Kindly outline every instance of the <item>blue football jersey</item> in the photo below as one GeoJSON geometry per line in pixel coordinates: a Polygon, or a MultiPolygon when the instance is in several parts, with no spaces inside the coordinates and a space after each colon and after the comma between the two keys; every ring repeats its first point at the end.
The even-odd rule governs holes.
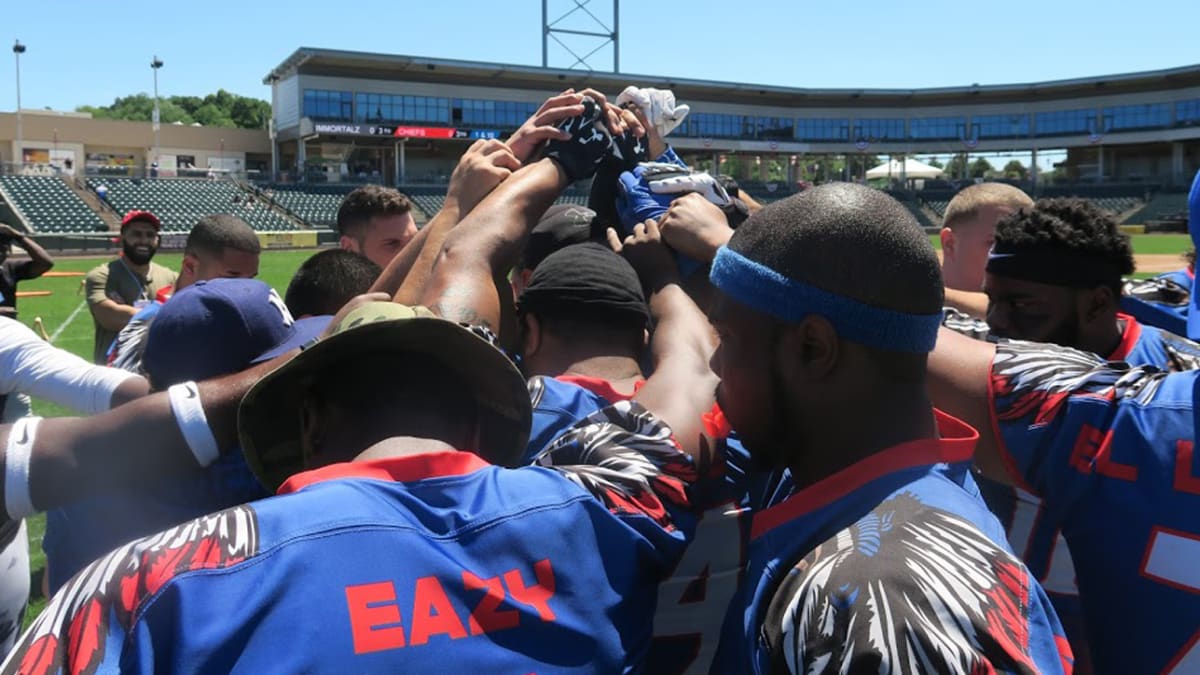
{"type": "Polygon", "coordinates": [[[206,468],[166,477],[140,486],[138,490],[91,497],[71,505],[48,511],[42,546],[47,558],[48,589],[53,593],[90,563],[118,546],[203,515],[269,496],[246,463],[241,451],[237,449],[223,455],[206,468]]]}
{"type": "MultiPolygon", "coordinates": [[[[1070,546],[1058,525],[1047,518],[1040,500],[1028,492],[981,478],[979,482],[985,502],[1005,527],[1010,545],[1046,590],[1070,639],[1076,658],[1076,670],[1084,673],[1092,671],[1091,654],[1070,546]]],[[[1135,366],[1147,365],[1170,371],[1192,370],[1200,366],[1200,345],[1179,336],[1151,326],[1145,326],[1129,315],[1117,315],[1123,332],[1121,342],[1107,360],[1123,361],[1135,366]]]]}
{"type": "Polygon", "coordinates": [[[1176,372],[1200,368],[1200,345],[1184,337],[1153,326],[1143,325],[1132,317],[1118,314],[1118,320],[1122,322],[1123,329],[1121,345],[1106,358],[1111,361],[1123,361],[1135,366],[1148,365],[1164,370],[1176,372]]]}
{"type": "Polygon", "coordinates": [[[977,432],[959,421],[938,412],[940,440],[922,440],[893,447],[797,492],[754,516],[749,569],[729,616],[713,673],[894,672],[1069,672],[1070,648],[1040,586],[1007,547],[1000,524],[979,499],[969,473],[977,432]]]}
{"type": "Polygon", "coordinates": [[[1155,368],[1105,362],[1089,354],[1048,345],[1015,342],[998,345],[990,383],[994,419],[1012,475],[1021,488],[1043,498],[1045,527],[1060,529],[1071,549],[1093,661],[1096,672],[1200,672],[1200,510],[1200,471],[1193,459],[1195,424],[1192,411],[1198,372],[1166,373],[1155,368]]]}
{"type": "MultiPolygon", "coordinates": [[[[766,491],[768,478],[752,471],[748,455],[716,406],[706,417],[706,429],[718,446],[712,450],[713,464],[705,468],[690,497],[699,517],[687,549],[667,578],[658,585],[654,619],[654,635],[645,666],[646,672],[662,675],[689,675],[707,673],[716,652],[724,617],[745,569],[745,543],[748,538],[751,501],[766,491]]],[[[608,382],[592,378],[530,378],[529,387],[533,408],[533,424],[526,455],[527,461],[536,461],[542,451],[561,433],[579,420],[627,396],[617,393],[608,382]]]]}
{"type": "Polygon", "coordinates": [[[743,579],[747,560],[746,549],[754,509],[767,502],[776,493],[791,489],[787,475],[756,471],[749,454],[729,425],[719,407],[715,405],[703,418],[706,434],[715,443],[701,468],[701,474],[691,493],[692,502],[699,514],[694,535],[683,557],[668,579],[660,583],[656,609],[653,641],[645,672],[665,675],[709,673],[720,642],[725,617],[743,579]]]}
{"type": "Polygon", "coordinates": [[[533,411],[530,436],[521,464],[531,464],[538,454],[546,449],[563,432],[590,415],[608,406],[630,398],[615,391],[609,383],[598,378],[566,377],[553,378],[541,376],[535,376],[527,381],[533,411]]]}
{"type": "Polygon", "coordinates": [[[330,466],[291,478],[279,496],[211,515],[127,545],[96,562],[65,586],[22,639],[1,670],[14,673],[179,672],[381,672],[508,673],[623,672],[638,670],[648,650],[657,583],[677,564],[693,524],[685,491],[695,477],[693,462],[670,441],[669,431],[636,405],[618,404],[585,421],[541,457],[543,466],[507,469],[490,466],[471,453],[441,452],[330,466]]]}

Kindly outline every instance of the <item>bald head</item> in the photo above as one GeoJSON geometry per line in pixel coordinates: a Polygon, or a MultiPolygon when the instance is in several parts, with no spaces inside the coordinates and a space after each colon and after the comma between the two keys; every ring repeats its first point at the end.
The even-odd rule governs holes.
{"type": "Polygon", "coordinates": [[[826,291],[880,308],[915,314],[929,314],[941,311],[943,293],[937,257],[922,229],[905,207],[881,191],[850,183],[833,183],[819,186],[764,207],[738,229],[728,244],[730,249],[789,278],[802,281],[826,291]]]}
{"type": "MultiPolygon", "coordinates": [[[[829,422],[856,410],[870,419],[873,411],[911,405],[917,418],[930,415],[920,405],[924,395],[926,359],[940,323],[943,289],[937,257],[926,235],[905,207],[881,191],[853,184],[825,184],[764,207],[742,224],[714,261],[711,278],[720,295],[711,316],[722,342],[710,365],[722,380],[717,391],[718,403],[760,466],[804,468],[800,475],[815,477],[842,464],[848,456],[815,452],[862,430],[829,422]]],[[[877,441],[850,444],[860,449],[877,441]]],[[[874,431],[892,433],[881,426],[874,431]]]]}

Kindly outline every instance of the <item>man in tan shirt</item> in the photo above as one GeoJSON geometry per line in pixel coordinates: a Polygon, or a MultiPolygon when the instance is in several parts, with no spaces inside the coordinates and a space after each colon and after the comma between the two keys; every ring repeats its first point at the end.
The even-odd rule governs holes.
{"type": "Polygon", "coordinates": [[[176,273],[151,261],[158,248],[161,224],[158,218],[148,211],[131,211],[123,218],[121,226],[122,255],[116,259],[91,270],[85,277],[87,300],[95,324],[94,363],[105,364],[107,350],[119,332],[139,309],[154,300],[159,289],[172,287],[176,280],[176,273]]]}

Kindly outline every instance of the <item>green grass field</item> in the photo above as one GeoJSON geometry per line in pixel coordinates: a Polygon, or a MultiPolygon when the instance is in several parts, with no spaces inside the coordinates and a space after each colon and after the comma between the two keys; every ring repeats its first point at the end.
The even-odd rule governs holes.
{"type": "MultiPolygon", "coordinates": [[[[20,292],[45,290],[53,292],[51,296],[21,298],[18,303],[21,321],[31,325],[36,317],[41,317],[46,330],[54,338],[53,343],[90,361],[93,347],[93,323],[85,305],[81,287],[82,277],[65,277],[61,278],[46,278],[20,283],[20,292]]],[[[292,275],[299,266],[313,251],[267,251],[261,258],[259,278],[276,289],[282,296],[292,275]]],[[[27,521],[30,543],[31,569],[33,580],[30,605],[25,617],[26,625],[41,611],[45,603],[41,588],[41,578],[46,564],[41,544],[45,528],[45,516],[37,516],[27,521]]],[[[59,259],[53,271],[60,272],[85,272],[108,259],[89,258],[85,259],[59,259]]],[[[65,410],[47,402],[34,400],[35,414],[50,417],[71,414],[65,410]]],[[[155,262],[177,270],[182,258],[182,253],[156,255],[155,262]]]]}
{"type": "MultiPolygon", "coordinates": [[[[1135,255],[1158,255],[1167,254],[1180,256],[1191,247],[1190,235],[1184,234],[1141,234],[1137,235],[1130,235],[1135,255]]],[[[941,249],[939,235],[929,235],[930,242],[937,251],[941,249]]],[[[1159,274],[1154,272],[1138,272],[1132,275],[1136,278],[1148,278],[1159,274]]],[[[1179,267],[1184,265],[1181,257],[1179,267]]]]}

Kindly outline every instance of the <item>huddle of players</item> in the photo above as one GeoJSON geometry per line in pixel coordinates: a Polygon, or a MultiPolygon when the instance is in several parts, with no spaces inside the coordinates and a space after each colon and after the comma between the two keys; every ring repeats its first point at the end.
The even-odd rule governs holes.
{"type": "MultiPolygon", "coordinates": [[[[195,374],[82,425],[65,419],[0,428],[6,460],[5,503],[10,517],[144,482],[193,478],[234,457],[277,497],[234,507],[123,545],[67,582],[6,663],[6,671],[186,670],[465,670],[563,672],[1069,671],[1087,644],[1097,672],[1188,671],[1200,613],[1193,565],[1200,473],[1192,462],[1194,374],[1131,366],[1046,344],[966,339],[942,328],[944,293],[940,263],[911,215],[883,193],[845,183],[819,186],[744,217],[746,208],[707,178],[682,168],[665,145],[659,113],[613,107],[597,92],[552,97],[511,140],[476,143],[456,169],[444,210],[387,261],[371,296],[349,303],[313,338],[290,323],[235,371],[195,374]],[[1041,584],[1064,569],[1060,532],[1073,551],[1083,628],[1069,644],[1041,584]],[[560,209],[538,222],[567,184],[594,176],[599,219],[560,209]],[[1023,506],[997,507],[1012,484],[1045,500],[1032,521],[1023,506]],[[1025,564],[1009,549],[1004,529],[979,498],[990,498],[1025,564]]],[[[1129,245],[1101,232],[1112,223],[1084,203],[1047,201],[1015,208],[998,224],[982,282],[991,334],[1079,341],[1119,338],[1104,354],[1161,356],[1183,364],[1194,347],[1116,313],[1129,245]]],[[[208,282],[165,303],[152,331],[179,300],[240,307],[232,282],[208,282]]],[[[952,219],[947,213],[946,276],[967,250],[968,230],[952,219]]],[[[955,315],[946,324],[981,332],[967,317],[955,315]]],[[[967,306],[981,300],[947,291],[945,299],[967,306]]]]}

